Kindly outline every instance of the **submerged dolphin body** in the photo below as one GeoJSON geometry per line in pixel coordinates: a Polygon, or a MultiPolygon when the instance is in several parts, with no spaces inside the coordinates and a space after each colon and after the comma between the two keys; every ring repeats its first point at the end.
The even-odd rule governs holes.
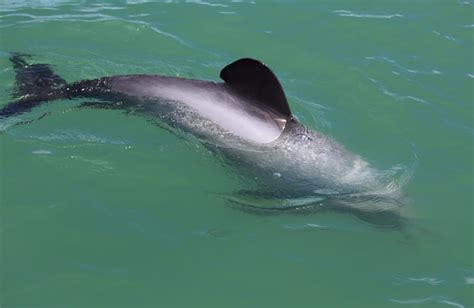
{"type": "Polygon", "coordinates": [[[257,60],[246,58],[235,61],[224,68],[220,75],[224,82],[205,81],[164,76],[136,75],[113,76],[90,80],[83,80],[69,84],[53,72],[49,66],[44,64],[27,64],[26,55],[13,54],[10,59],[16,72],[18,99],[0,109],[0,119],[23,113],[44,102],[60,99],[91,98],[100,100],[94,103],[82,103],[93,107],[127,109],[158,119],[174,129],[182,130],[195,136],[208,147],[218,150],[229,160],[238,164],[257,180],[259,187],[258,192],[244,191],[227,199],[245,208],[270,212],[328,210],[348,212],[379,226],[398,226],[403,222],[401,195],[401,185],[391,180],[387,173],[374,169],[358,156],[346,150],[340,144],[318,132],[307,129],[293,117],[283,90],[277,78],[269,68],[257,60]]]}

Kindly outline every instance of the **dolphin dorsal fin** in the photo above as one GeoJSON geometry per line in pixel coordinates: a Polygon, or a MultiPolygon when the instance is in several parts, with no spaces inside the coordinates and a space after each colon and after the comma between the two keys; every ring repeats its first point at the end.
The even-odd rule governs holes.
{"type": "Polygon", "coordinates": [[[292,116],[285,94],[281,85],[274,73],[263,63],[254,59],[248,58],[242,58],[230,64],[223,68],[220,74],[221,79],[240,94],[249,98],[254,99],[256,103],[269,107],[274,111],[288,118],[292,116]]]}

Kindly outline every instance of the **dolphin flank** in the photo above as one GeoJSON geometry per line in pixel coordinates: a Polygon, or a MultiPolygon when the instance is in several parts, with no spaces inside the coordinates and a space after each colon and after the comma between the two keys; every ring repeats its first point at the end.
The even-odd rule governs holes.
{"type": "Polygon", "coordinates": [[[318,132],[305,128],[292,114],[283,89],[274,73],[262,62],[248,58],[239,59],[223,68],[220,75],[223,82],[207,81],[156,75],[126,75],[105,77],[68,83],[54,72],[48,64],[28,64],[29,55],[13,53],[10,58],[16,73],[16,100],[0,108],[0,121],[29,111],[43,103],[61,99],[91,99],[95,101],[80,104],[84,107],[105,108],[128,110],[156,119],[173,129],[184,131],[197,137],[204,145],[221,153],[232,165],[236,165],[252,179],[257,178],[257,190],[243,190],[226,199],[238,207],[246,210],[276,213],[291,212],[308,212],[326,210],[349,213],[379,227],[398,227],[405,222],[403,196],[401,189],[408,176],[404,176],[400,181],[393,180],[393,172],[376,170],[359,156],[348,151],[334,140],[318,132]]]}

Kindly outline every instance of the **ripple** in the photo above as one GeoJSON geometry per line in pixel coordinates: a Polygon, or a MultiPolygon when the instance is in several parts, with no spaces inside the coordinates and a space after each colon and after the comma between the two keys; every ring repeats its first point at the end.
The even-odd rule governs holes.
{"type": "Polygon", "coordinates": [[[445,304],[451,306],[457,307],[464,308],[465,306],[459,303],[449,300],[444,297],[440,296],[433,296],[431,297],[422,298],[416,299],[405,299],[407,300],[401,299],[390,299],[390,301],[401,304],[407,304],[411,305],[416,304],[426,304],[428,303],[433,304],[431,303],[445,304]]]}
{"type": "Polygon", "coordinates": [[[31,152],[33,153],[31,154],[42,155],[49,155],[53,153],[49,150],[35,150],[31,152]]]}
{"type": "Polygon", "coordinates": [[[458,129],[471,135],[472,136],[474,136],[474,128],[464,124],[457,121],[450,120],[448,119],[444,119],[443,122],[446,125],[451,128],[458,129]]]}
{"type": "Polygon", "coordinates": [[[462,5],[465,5],[474,6],[470,1],[460,0],[458,0],[458,3],[462,5]]]}
{"type": "Polygon", "coordinates": [[[212,3],[200,0],[187,0],[184,2],[189,3],[191,3],[203,5],[207,6],[216,7],[228,7],[228,5],[219,3],[212,3]]]}
{"type": "Polygon", "coordinates": [[[403,15],[399,14],[379,15],[376,14],[356,13],[346,10],[334,10],[333,12],[342,17],[366,18],[385,19],[400,18],[404,17],[403,15]]]}
{"type": "Polygon", "coordinates": [[[131,18],[139,17],[143,17],[150,16],[150,14],[148,13],[142,13],[140,14],[133,14],[127,16],[129,17],[133,17],[131,18]]]}
{"type": "Polygon", "coordinates": [[[61,131],[58,133],[54,133],[46,135],[31,135],[28,137],[48,142],[53,141],[59,141],[78,140],[82,142],[109,144],[126,145],[127,142],[120,140],[112,140],[107,138],[96,136],[94,135],[76,131],[61,131]]]}
{"type": "Polygon", "coordinates": [[[11,127],[15,126],[16,125],[22,121],[14,118],[0,118],[0,133],[3,132],[4,132],[11,127]]]}
{"type": "Polygon", "coordinates": [[[77,9],[77,11],[82,12],[87,12],[85,13],[93,12],[97,12],[105,10],[124,10],[127,8],[123,7],[89,7],[91,8],[87,8],[77,9]]]}
{"type": "Polygon", "coordinates": [[[286,229],[300,231],[309,230],[328,230],[332,229],[332,226],[330,225],[324,225],[312,223],[304,223],[300,224],[286,224],[282,226],[286,229]]]}
{"type": "MultiPolygon", "coordinates": [[[[411,74],[417,74],[436,75],[442,75],[442,72],[436,69],[424,70],[420,70],[406,67],[398,63],[398,62],[391,58],[386,56],[366,56],[365,59],[371,61],[386,63],[388,63],[393,66],[397,68],[401,71],[404,71],[411,74]]],[[[393,71],[391,72],[397,75],[401,74],[397,71],[393,71]]]]}
{"type": "Polygon", "coordinates": [[[21,13],[14,13],[10,14],[7,14],[0,16],[0,19],[4,19],[7,17],[27,17],[31,20],[17,21],[11,24],[1,25],[0,28],[5,28],[14,26],[18,24],[39,23],[53,21],[76,22],[80,21],[85,22],[93,22],[110,20],[114,20],[115,18],[111,16],[103,14],[96,13],[92,14],[68,14],[50,15],[36,16],[31,14],[21,13]]]}
{"type": "Polygon", "coordinates": [[[91,263],[73,262],[72,265],[82,270],[91,271],[99,273],[116,274],[128,274],[128,269],[123,267],[109,267],[101,266],[94,264],[91,263]]]}
{"type": "Polygon", "coordinates": [[[147,22],[139,20],[130,20],[101,13],[79,14],[68,14],[48,15],[36,16],[31,14],[21,13],[13,13],[11,14],[7,14],[0,16],[0,20],[10,17],[25,17],[31,19],[29,20],[18,21],[1,25],[0,28],[14,27],[19,24],[40,23],[55,21],[68,22],[94,22],[117,21],[139,25],[141,25],[161,35],[172,39],[185,47],[203,51],[191,43],[174,34],[165,31],[147,22]]]}
{"type": "Polygon", "coordinates": [[[77,11],[84,12],[98,12],[104,10],[122,10],[127,8],[125,7],[120,7],[110,6],[106,4],[97,4],[99,5],[95,5],[95,7],[86,7],[78,9],[77,10],[77,11]]]}
{"type": "Polygon", "coordinates": [[[114,169],[110,164],[108,161],[97,159],[91,159],[85,158],[81,156],[75,155],[71,155],[70,158],[76,160],[83,162],[92,166],[94,171],[98,172],[102,172],[112,170],[114,169]]]}
{"type": "Polygon", "coordinates": [[[0,12],[7,12],[14,11],[19,9],[28,8],[34,9],[51,10],[58,10],[58,7],[62,5],[80,5],[75,3],[71,0],[66,0],[44,1],[25,1],[17,0],[15,1],[2,1],[2,5],[0,5],[0,12]]]}
{"type": "Polygon", "coordinates": [[[173,34],[162,30],[156,27],[151,25],[148,23],[143,21],[133,20],[127,20],[119,18],[114,18],[117,20],[128,22],[136,24],[139,24],[147,27],[153,31],[159,34],[170,38],[174,40],[184,46],[187,47],[195,49],[197,48],[192,44],[173,34]]]}
{"type": "Polygon", "coordinates": [[[444,280],[431,277],[411,277],[405,278],[395,277],[395,282],[394,280],[393,284],[398,285],[414,283],[428,284],[433,286],[438,285],[439,285],[445,282],[444,280]]]}
{"type": "Polygon", "coordinates": [[[446,35],[434,30],[431,32],[439,36],[443,37],[448,40],[455,42],[457,42],[457,39],[452,36],[446,35]]]}
{"type": "Polygon", "coordinates": [[[220,239],[222,239],[226,237],[230,234],[230,231],[229,230],[225,230],[217,227],[209,227],[211,228],[206,228],[202,230],[194,231],[192,233],[199,236],[206,237],[212,237],[220,239]]]}
{"type": "Polygon", "coordinates": [[[152,2],[152,0],[126,0],[127,5],[128,4],[133,4],[131,5],[138,4],[142,4],[152,2]]]}
{"type": "Polygon", "coordinates": [[[401,304],[418,304],[427,302],[432,300],[429,296],[428,298],[412,299],[405,300],[395,299],[390,299],[390,301],[395,302],[401,304]]]}
{"type": "Polygon", "coordinates": [[[423,103],[427,103],[429,102],[425,100],[411,95],[401,95],[397,93],[389,91],[381,82],[373,78],[369,77],[367,77],[382,93],[393,98],[397,101],[411,100],[416,102],[423,103]]]}
{"type": "Polygon", "coordinates": [[[462,308],[465,306],[463,305],[452,301],[446,300],[441,300],[437,302],[442,303],[443,303],[448,305],[462,308]]]}

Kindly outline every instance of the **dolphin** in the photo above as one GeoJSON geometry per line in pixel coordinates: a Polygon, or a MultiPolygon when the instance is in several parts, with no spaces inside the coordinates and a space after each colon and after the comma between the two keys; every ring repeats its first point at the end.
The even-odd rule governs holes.
{"type": "Polygon", "coordinates": [[[398,227],[405,222],[402,187],[406,180],[394,181],[392,172],[378,170],[331,138],[317,131],[311,130],[300,123],[292,113],[283,89],[275,74],[262,62],[249,58],[242,58],[224,67],[220,73],[221,82],[200,80],[158,75],[119,75],[68,83],[54,72],[48,64],[29,64],[27,60],[31,56],[12,52],[10,59],[16,74],[16,99],[0,109],[0,120],[24,113],[43,103],[61,99],[77,100],[86,99],[95,101],[81,103],[82,107],[106,108],[126,110],[152,118],[176,131],[183,131],[196,137],[205,146],[222,154],[231,166],[237,166],[259,187],[255,190],[242,190],[225,198],[236,206],[245,210],[269,213],[297,212],[302,213],[327,210],[350,213],[373,225],[381,227],[398,227]]]}

